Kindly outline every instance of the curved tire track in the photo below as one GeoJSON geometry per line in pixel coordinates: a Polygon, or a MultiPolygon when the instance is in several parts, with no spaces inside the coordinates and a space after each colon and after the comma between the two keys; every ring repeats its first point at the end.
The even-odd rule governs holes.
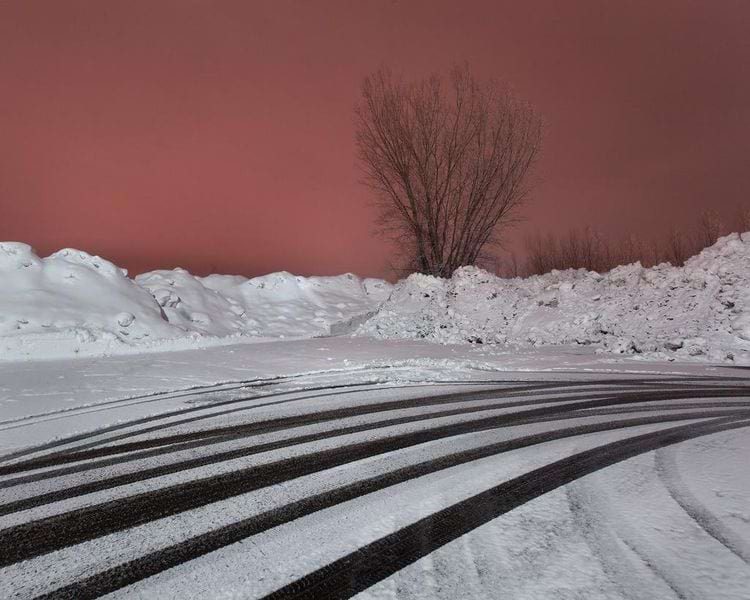
{"type": "Polygon", "coordinates": [[[680,476],[674,456],[661,449],[655,453],[656,472],[671,497],[705,532],[750,566],[750,544],[735,534],[702,504],[691,492],[680,476]]]}
{"type": "Polygon", "coordinates": [[[342,599],[349,598],[388,577],[399,570],[478,527],[544,494],[590,473],[649,451],[705,435],[750,426],[750,422],[730,420],[693,424],[618,441],[567,457],[513,479],[431,515],[355,551],[266,596],[267,600],[318,598],[342,599]]]}
{"type": "MultiPolygon", "coordinates": [[[[695,383],[686,378],[681,381],[652,379],[563,381],[502,381],[504,388],[458,392],[364,404],[169,435],[110,446],[101,444],[236,412],[309,399],[311,390],[287,390],[277,394],[304,394],[296,398],[211,412],[212,408],[229,403],[248,402],[251,398],[235,398],[206,406],[187,408],[114,426],[122,429],[156,421],[163,422],[80,446],[1,466],[3,474],[33,472],[0,483],[2,488],[172,453],[273,432],[291,431],[307,425],[332,423],[334,428],[200,456],[117,475],[27,497],[0,506],[0,515],[255,454],[335,437],[409,423],[508,408],[512,412],[389,434],[383,437],[301,455],[176,484],[75,509],[0,530],[0,567],[12,564],[262,488],[371,457],[454,436],[517,425],[560,422],[550,430],[439,457],[339,487],[222,527],[116,566],[49,593],[49,597],[94,597],[120,588],[273,527],[390,486],[474,460],[557,439],[603,431],[687,420],[701,422],[658,432],[694,436],[713,427],[747,426],[750,421],[750,402],[731,398],[750,398],[750,386],[726,384],[740,378],[699,378],[695,383]],[[341,419],[451,403],[459,405],[436,411],[335,427],[341,419]],[[564,420],[610,415],[616,420],[563,428],[564,420]],[[466,407],[459,402],[503,400],[466,407]],[[211,413],[182,418],[187,413],[200,410],[211,413]]],[[[328,586],[343,598],[357,591],[344,585],[340,560],[273,594],[303,593],[304,598],[328,593],[328,586]]],[[[647,447],[655,433],[601,446],[617,454],[647,447]],[[641,440],[641,446],[626,445],[634,440],[641,440]]],[[[594,450],[552,463],[557,466],[583,456],[581,465],[569,467],[570,473],[599,468],[588,456],[594,450]]],[[[412,556],[407,550],[389,562],[375,562],[382,573],[412,556]]],[[[349,576],[357,576],[362,562],[347,558],[349,576]]],[[[516,479],[547,472],[549,465],[516,479]]],[[[356,385],[343,384],[347,391],[318,394],[351,393],[356,385]]],[[[479,513],[487,514],[487,506],[477,504],[479,513]]],[[[352,555],[370,552],[369,545],[352,555]]],[[[185,478],[200,477],[200,473],[185,474],[185,478]]],[[[101,436],[100,430],[84,435],[101,436]]]]}
{"type": "MultiPolygon", "coordinates": [[[[389,427],[450,416],[460,416],[508,407],[503,403],[416,415],[363,424],[264,443],[162,465],[72,486],[6,503],[0,505],[0,516],[84,495],[135,483],[196,468],[212,465],[269,451],[288,448],[298,445],[389,427]]],[[[645,412],[708,409],[746,409],[750,412],[750,402],[737,403],[731,402],[717,402],[715,403],[679,404],[668,407],[648,407],[638,406],[631,409],[618,408],[608,409],[589,409],[585,411],[555,412],[552,416],[535,418],[532,422],[553,421],[607,415],[619,416],[635,412],[645,412]]],[[[715,414],[713,411],[702,413],[691,413],[705,417],[715,414]]],[[[25,478],[25,483],[35,480],[33,476],[25,478]]]]}
{"type": "MultiPolygon", "coordinates": [[[[649,417],[612,423],[581,426],[518,438],[430,460],[316,495],[195,537],[180,543],[106,570],[40,597],[52,599],[71,598],[83,599],[94,598],[120,589],[163,571],[293,520],[379,490],[445,469],[516,449],[567,437],[663,422],[663,417],[649,417]]],[[[336,571],[339,567],[327,567],[325,572],[308,576],[309,580],[326,579],[330,571],[336,571]]],[[[316,590],[308,598],[328,597],[328,589],[316,590]]],[[[736,424],[722,418],[715,426],[730,428],[736,424]]],[[[304,582],[295,582],[290,588],[308,588],[307,578],[304,582]]],[[[691,415],[674,415],[674,420],[696,418],[691,415]]],[[[685,428],[678,427],[660,433],[667,433],[685,428]]],[[[400,535],[407,538],[411,533],[406,531],[400,535]]],[[[382,558],[379,550],[374,553],[382,558]]],[[[369,584],[357,590],[365,589],[369,584]]]]}
{"type": "MultiPolygon", "coordinates": [[[[219,427],[116,445],[71,452],[59,452],[28,460],[0,466],[0,475],[16,474],[28,470],[43,468],[142,450],[171,446],[173,451],[245,437],[355,417],[411,408],[452,403],[477,401],[499,396],[494,389],[480,392],[462,392],[386,402],[382,402],[345,408],[333,409],[230,426],[219,427]],[[196,442],[196,446],[180,446],[190,442],[196,442]]],[[[652,392],[652,401],[699,398],[741,397],[747,394],[746,388],[706,388],[663,392],[652,392]]],[[[620,395],[623,403],[642,401],[644,392],[638,391],[620,395]]],[[[614,391],[598,398],[603,401],[613,396],[614,391]]],[[[528,404],[539,404],[553,400],[539,399],[528,404]]],[[[541,388],[534,388],[533,392],[521,391],[518,395],[529,395],[541,388]]],[[[560,398],[561,402],[573,401],[576,397],[560,398]]],[[[513,391],[503,397],[513,397],[513,391]]],[[[165,447],[165,452],[171,451],[165,447]]]]}

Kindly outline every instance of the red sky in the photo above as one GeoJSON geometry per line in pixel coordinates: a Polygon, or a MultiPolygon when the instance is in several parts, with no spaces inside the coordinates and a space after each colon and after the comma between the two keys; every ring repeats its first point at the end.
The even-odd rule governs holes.
{"type": "Polygon", "coordinates": [[[367,190],[361,187],[354,157],[352,109],[363,77],[383,64],[414,77],[467,60],[479,76],[505,79],[545,116],[546,136],[535,199],[515,240],[531,229],[562,230],[582,222],[611,231],[658,231],[673,223],[681,226],[706,207],[727,211],[750,201],[750,3],[742,0],[546,1],[366,1],[48,0],[1,0],[0,5],[0,239],[30,242],[43,255],[66,245],[102,255],[134,271],[181,265],[199,274],[211,271],[253,274],[283,269],[304,274],[350,272],[378,276],[388,272],[389,248],[374,235],[367,190]]]}

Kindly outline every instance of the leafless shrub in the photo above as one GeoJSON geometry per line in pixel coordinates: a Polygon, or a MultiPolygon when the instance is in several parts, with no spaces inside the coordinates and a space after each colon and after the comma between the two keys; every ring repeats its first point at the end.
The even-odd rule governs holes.
{"type": "Polygon", "coordinates": [[[739,206],[737,209],[733,225],[735,230],[742,233],[750,231],[750,204],[745,206],[739,206]]]}
{"type": "Polygon", "coordinates": [[[652,266],[667,261],[676,266],[683,265],[687,259],[716,242],[717,238],[732,232],[750,231],[750,208],[741,207],[728,227],[715,211],[706,211],[701,214],[695,226],[679,230],[672,226],[665,235],[646,240],[634,235],[630,235],[614,239],[595,232],[589,227],[570,230],[559,238],[551,234],[544,236],[537,232],[525,238],[526,261],[524,274],[541,274],[554,269],[583,268],[601,273],[620,265],[638,262],[645,266],[652,266]]]}
{"type": "Polygon", "coordinates": [[[689,238],[683,233],[674,228],[670,228],[667,237],[667,259],[674,265],[682,265],[689,256],[690,255],[689,248],[690,245],[689,238]]]}
{"type": "Polygon", "coordinates": [[[716,240],[723,233],[723,225],[718,213],[714,210],[707,210],[702,212],[696,228],[696,237],[694,245],[698,250],[705,248],[713,244],[716,240]]]}

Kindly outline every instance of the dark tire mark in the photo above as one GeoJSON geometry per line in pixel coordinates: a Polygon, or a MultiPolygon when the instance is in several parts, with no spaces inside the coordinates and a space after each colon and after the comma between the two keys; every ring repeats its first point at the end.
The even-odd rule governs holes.
{"type": "MultiPolygon", "coordinates": [[[[119,453],[110,458],[89,461],[89,462],[0,481],[0,489],[2,489],[61,476],[78,473],[157,456],[164,456],[168,454],[220,443],[235,438],[219,437],[172,443],[169,447],[157,446],[149,450],[136,450],[129,453],[119,453]]],[[[531,400],[487,405],[465,409],[455,409],[371,423],[373,429],[396,424],[429,419],[452,415],[496,409],[538,405],[556,402],[576,401],[575,396],[560,398],[548,397],[531,400]]],[[[40,458],[7,466],[7,472],[21,472],[39,468],[37,460],[50,461],[51,457],[46,456],[40,458]]],[[[58,462],[79,462],[83,461],[76,449],[75,453],[55,454],[58,462]],[[61,460],[64,455],[68,460],[61,460]]],[[[503,398],[535,396],[530,391],[516,394],[506,394],[503,398]]],[[[582,397],[589,399],[612,398],[612,393],[582,397]]],[[[361,429],[343,428],[338,435],[367,430],[361,429]]],[[[298,436],[312,442],[316,439],[308,436],[298,436]]],[[[297,438],[289,438],[291,446],[297,438]]]]}
{"type": "MultiPolygon", "coordinates": [[[[61,456],[71,452],[78,452],[120,440],[143,435],[156,431],[173,428],[178,426],[238,413],[296,402],[313,400],[320,398],[329,398],[340,395],[347,395],[366,392],[384,392],[388,391],[424,387],[432,387],[432,385],[408,385],[371,387],[379,385],[377,383],[368,382],[360,384],[353,384],[315,388],[309,388],[303,391],[324,391],[324,393],[306,395],[289,399],[243,406],[173,421],[125,433],[102,440],[80,445],[57,454],[53,456],[61,456]],[[329,391],[338,388],[357,388],[359,389],[345,389],[338,391],[329,391]],[[360,386],[369,386],[365,389],[359,388],[360,386]]],[[[235,399],[214,403],[209,406],[200,407],[193,410],[206,410],[222,405],[244,403],[250,400],[261,400],[284,395],[304,393],[299,391],[287,391],[245,398],[235,399]]],[[[512,391],[517,388],[499,387],[495,391],[512,391]]],[[[181,411],[175,411],[175,415],[192,412],[193,408],[181,411]]],[[[538,388],[529,386],[524,389],[533,390],[538,388]]]]}
{"type": "MultiPolygon", "coordinates": [[[[0,456],[0,463],[44,450],[62,446],[140,424],[198,411],[207,410],[214,407],[291,394],[364,386],[380,386],[383,381],[366,381],[361,382],[320,386],[215,402],[205,405],[179,409],[116,424],[15,451],[0,456]]],[[[662,387],[678,387],[690,386],[692,382],[723,381],[748,381],[740,377],[732,378],[693,377],[683,379],[679,382],[663,379],[627,380],[622,379],[537,381],[519,380],[442,381],[410,384],[406,386],[387,386],[391,387],[409,387],[451,385],[498,385],[535,384],[545,387],[585,387],[591,385],[613,385],[625,387],[647,385],[658,385],[662,387]]],[[[294,378],[277,378],[268,380],[250,380],[237,382],[236,386],[231,388],[209,389],[221,384],[164,392],[108,401],[91,407],[106,410],[109,405],[127,402],[141,398],[148,398],[148,402],[160,401],[166,394],[171,399],[177,397],[191,397],[233,391],[240,389],[266,387],[292,381],[294,378]]],[[[292,402],[311,398],[309,396],[287,400],[292,402]]],[[[76,447],[80,449],[97,445],[101,442],[95,442],[89,445],[76,447]]],[[[61,418],[68,418],[67,411],[61,411],[61,418]]],[[[269,406],[283,402],[275,402],[258,406],[269,406]]],[[[140,431],[124,436],[140,435],[140,431]]],[[[110,438],[100,443],[106,443],[115,438],[110,438]]]]}
{"type": "Polygon", "coordinates": [[[310,598],[349,598],[388,577],[397,571],[480,526],[544,494],[588,474],[635,456],[666,446],[709,434],[750,426],[750,421],[723,420],[693,424],[622,440],[570,456],[529,472],[435,513],[353,552],[266,596],[267,600],[310,598]]]}
{"type": "MultiPolygon", "coordinates": [[[[231,426],[203,430],[128,443],[85,450],[78,447],[70,451],[63,451],[24,461],[17,462],[0,467],[0,475],[12,474],[26,470],[54,466],[61,463],[67,463],[123,453],[215,437],[221,441],[232,437],[243,437],[250,433],[264,433],[351,417],[410,408],[455,402],[466,402],[498,397],[502,389],[471,392],[457,392],[427,396],[417,398],[358,405],[353,407],[334,409],[231,426]]],[[[510,392],[501,397],[527,396],[551,386],[529,386],[520,391],[510,392]]],[[[327,397],[335,394],[327,393],[318,395],[256,405],[247,408],[259,408],[320,397],[327,397]]],[[[174,423],[168,423],[163,428],[173,427],[174,423]]],[[[140,435],[144,431],[138,431],[131,435],[140,435]]],[[[226,403],[246,400],[234,400],[226,403]]]]}
{"type": "MultiPolygon", "coordinates": [[[[521,448],[564,438],[643,425],[697,418],[693,414],[673,415],[665,422],[664,417],[651,417],[625,420],[618,422],[580,426],[522,437],[434,459],[350,484],[280,507],[200,535],[111,568],[53,591],[40,597],[47,599],[75,598],[80,600],[97,597],[110,593],[193,559],[238,542],[272,528],[295,520],[310,514],[413,479],[463,464],[521,448]]],[[[728,427],[732,425],[725,419],[714,419],[710,423],[728,427]]]]}
{"type": "MultiPolygon", "coordinates": [[[[475,392],[462,392],[362,405],[346,408],[333,409],[236,425],[196,431],[80,451],[55,453],[0,467],[0,475],[16,474],[27,470],[48,467],[135,451],[202,440],[207,444],[216,443],[250,435],[256,435],[358,416],[431,405],[476,401],[488,398],[496,399],[498,395],[495,389],[475,392]]],[[[680,390],[680,395],[674,395],[678,391],[650,392],[656,399],[666,400],[704,397],[739,397],[750,394],[748,388],[708,388],[680,390]]],[[[645,392],[628,392],[636,399],[645,392]]],[[[531,395],[526,391],[520,391],[517,395],[531,395]]],[[[500,397],[513,397],[513,391],[500,397]]],[[[186,449],[181,445],[177,450],[186,449]]],[[[541,388],[534,388],[535,393],[541,388]]]]}
{"type": "MultiPolygon", "coordinates": [[[[110,432],[124,429],[138,425],[198,411],[205,411],[215,407],[269,398],[308,391],[320,391],[342,387],[354,387],[379,384],[375,382],[362,382],[338,386],[321,386],[304,390],[297,390],[285,391],[262,395],[248,396],[226,400],[210,402],[200,406],[191,406],[107,426],[83,433],[70,436],[8,453],[0,457],[0,464],[26,455],[103,435],[110,432]]],[[[212,390],[193,392],[188,391],[177,396],[170,396],[166,399],[198,396],[242,389],[247,389],[251,385],[245,384],[232,388],[225,388],[221,390],[212,390]]],[[[249,408],[255,408],[274,405],[303,399],[294,398],[290,400],[257,405],[249,408]]],[[[76,449],[94,446],[100,443],[106,443],[118,437],[110,438],[84,446],[77,446],[76,449]]],[[[251,387],[265,387],[281,383],[275,380],[271,382],[255,384],[251,387]]],[[[137,432],[122,437],[141,434],[137,432]]],[[[163,400],[160,397],[150,401],[163,400]]],[[[19,420],[19,426],[25,424],[19,420]]],[[[118,400],[112,402],[122,402],[125,400],[118,400]]]]}
{"type": "MultiPolygon", "coordinates": [[[[500,403],[397,418],[284,439],[248,447],[243,447],[211,455],[194,458],[76,485],[10,502],[0,505],[0,516],[83,495],[134,483],[191,469],[220,463],[226,461],[293,446],[393,426],[451,416],[460,416],[508,407],[506,403],[500,403]]],[[[667,407],[638,406],[631,408],[605,408],[556,412],[550,417],[533,419],[535,423],[607,415],[624,415],[634,412],[645,412],[729,408],[750,410],[750,402],[717,402],[715,403],[677,404],[667,407]]]]}
{"type": "MultiPolygon", "coordinates": [[[[505,426],[510,423],[519,424],[538,418],[547,417],[560,412],[560,407],[552,406],[446,425],[359,443],[237,470],[194,481],[187,482],[106,502],[0,530],[0,546],[6,550],[0,558],[0,567],[58,549],[225,499],[300,477],[382,454],[453,436],[505,426]]],[[[564,407],[564,411],[633,402],[632,395],[624,395],[627,399],[582,402],[564,407]]],[[[640,400],[647,401],[650,395],[640,400]]]]}

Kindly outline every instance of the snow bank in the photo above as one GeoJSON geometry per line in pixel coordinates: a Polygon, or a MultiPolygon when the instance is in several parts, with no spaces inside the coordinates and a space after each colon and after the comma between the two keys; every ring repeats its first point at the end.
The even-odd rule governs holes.
{"type": "Polygon", "coordinates": [[[381,280],[363,279],[351,274],[329,277],[300,277],[287,272],[279,272],[250,279],[235,276],[211,275],[200,280],[204,286],[243,307],[253,333],[268,337],[312,337],[350,331],[373,314],[390,292],[391,285],[381,280]]]}
{"type": "Polygon", "coordinates": [[[310,337],[350,332],[371,316],[390,291],[390,284],[379,280],[362,279],[350,274],[334,277],[299,277],[283,272],[252,279],[236,276],[213,275],[205,278],[195,277],[183,269],[161,270],[129,278],[126,271],[106,260],[77,250],[64,249],[44,259],[37,256],[31,247],[22,243],[0,243],[0,359],[55,357],[79,354],[88,356],[135,351],[150,348],[177,349],[221,343],[235,337],[310,337]]]}
{"type": "Polygon", "coordinates": [[[608,352],[750,362],[750,233],[726,236],[679,268],[664,264],[646,270],[638,263],[620,267],[604,274],[574,270],[521,279],[501,279],[474,267],[461,268],[448,280],[414,274],[394,287],[382,280],[362,279],[350,274],[333,277],[302,277],[282,272],[249,279],[239,276],[216,275],[197,277],[182,269],[153,271],[130,280],[124,270],[103,259],[77,250],[64,250],[40,259],[26,243],[0,243],[0,359],[139,352],[148,349],[178,349],[228,343],[240,339],[303,338],[352,333],[383,338],[423,339],[443,343],[472,343],[535,346],[566,344],[593,345],[608,352]]]}
{"type": "Polygon", "coordinates": [[[223,275],[210,275],[206,277],[195,277],[182,268],[169,271],[155,271],[137,276],[135,281],[154,296],[171,323],[203,335],[224,336],[233,334],[277,338],[303,338],[350,332],[372,315],[379,304],[387,298],[391,285],[381,280],[362,279],[352,274],[330,277],[304,277],[285,272],[280,272],[249,279],[241,276],[223,275]]]}
{"type": "Polygon", "coordinates": [[[200,279],[181,268],[171,270],[158,270],[137,276],[134,281],[154,297],[169,322],[187,331],[194,331],[202,335],[221,336],[250,333],[245,308],[233,300],[203,285],[200,279]]]}
{"type": "Polygon", "coordinates": [[[647,269],[636,263],[601,274],[580,270],[570,270],[526,278],[502,279],[474,267],[461,268],[448,280],[415,274],[400,282],[376,315],[360,327],[357,333],[382,338],[424,339],[444,343],[504,343],[535,346],[557,344],[596,344],[606,351],[631,354],[656,353],[682,357],[699,357],[711,360],[747,360],[750,349],[750,233],[724,237],[679,268],[666,264],[647,269]]]}
{"type": "Polygon", "coordinates": [[[154,339],[175,337],[184,333],[166,321],[159,306],[150,294],[127,277],[126,271],[101,258],[78,250],[64,249],[46,258],[39,258],[27,244],[9,242],[0,244],[0,351],[10,352],[15,348],[28,347],[30,352],[45,341],[58,345],[97,342],[134,344],[154,339]]]}

